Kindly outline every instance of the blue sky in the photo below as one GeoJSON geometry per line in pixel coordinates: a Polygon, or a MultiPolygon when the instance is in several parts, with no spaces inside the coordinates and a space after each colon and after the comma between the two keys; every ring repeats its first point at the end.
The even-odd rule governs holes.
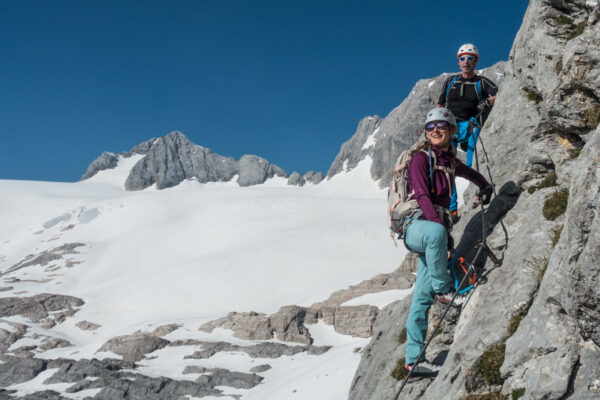
{"type": "Polygon", "coordinates": [[[247,0],[195,1],[66,1],[0,1],[0,125],[2,140],[0,147],[0,178],[55,181],[77,181],[101,151],[126,151],[140,142],[179,129],[195,142],[225,156],[260,155],[289,172],[327,171],[342,143],[350,138],[362,116],[386,115],[404,99],[417,80],[456,70],[456,49],[465,42],[475,43],[481,52],[480,68],[507,58],[527,6],[524,0],[454,2],[440,1],[328,1],[324,0],[276,1],[247,0]]]}

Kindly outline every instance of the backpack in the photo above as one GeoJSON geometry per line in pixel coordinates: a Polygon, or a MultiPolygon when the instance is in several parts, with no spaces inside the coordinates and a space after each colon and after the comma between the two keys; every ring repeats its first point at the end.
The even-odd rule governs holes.
{"type": "MultiPolygon", "coordinates": [[[[388,192],[387,200],[388,204],[388,223],[392,240],[396,243],[395,234],[402,240],[409,222],[417,219],[423,214],[414,196],[414,191],[408,189],[408,168],[413,156],[420,151],[424,152],[428,155],[429,163],[430,189],[432,193],[436,193],[433,181],[433,170],[440,170],[444,172],[451,187],[454,181],[450,178],[450,174],[454,174],[455,168],[454,162],[450,167],[437,166],[437,158],[431,149],[426,150],[422,149],[418,151],[409,149],[402,152],[398,158],[393,172],[392,179],[388,192]]],[[[445,214],[449,214],[449,210],[434,204],[435,209],[443,222],[445,214]]]]}

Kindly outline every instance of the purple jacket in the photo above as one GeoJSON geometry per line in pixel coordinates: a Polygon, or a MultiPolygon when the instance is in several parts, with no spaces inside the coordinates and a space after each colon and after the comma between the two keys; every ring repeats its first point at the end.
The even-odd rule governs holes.
{"type": "MultiPolygon", "coordinates": [[[[443,171],[437,170],[433,170],[433,176],[435,191],[434,195],[430,193],[430,183],[429,160],[428,155],[424,152],[419,152],[412,158],[409,168],[408,184],[410,189],[414,190],[416,199],[422,211],[425,219],[447,226],[447,224],[442,223],[434,207],[434,203],[447,209],[450,205],[451,188],[443,171]]],[[[488,184],[487,180],[478,172],[468,167],[456,158],[455,165],[455,175],[466,179],[472,182],[480,188],[484,187],[488,184]]],[[[442,151],[436,147],[432,146],[432,154],[434,151],[437,158],[437,165],[442,166],[450,166],[451,153],[442,151]]],[[[454,176],[450,175],[453,181],[454,176]]]]}

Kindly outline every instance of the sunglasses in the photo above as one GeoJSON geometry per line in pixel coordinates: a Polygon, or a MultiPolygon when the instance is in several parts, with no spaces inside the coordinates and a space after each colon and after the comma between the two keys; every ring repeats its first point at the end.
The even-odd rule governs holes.
{"type": "Polygon", "coordinates": [[[469,61],[473,61],[475,58],[475,56],[463,56],[459,57],[459,59],[461,62],[469,61]]]}
{"type": "Polygon", "coordinates": [[[449,129],[449,125],[447,122],[443,121],[437,121],[439,122],[434,122],[426,124],[425,127],[426,131],[430,132],[434,130],[436,126],[438,129],[439,130],[447,130],[449,129]]]}

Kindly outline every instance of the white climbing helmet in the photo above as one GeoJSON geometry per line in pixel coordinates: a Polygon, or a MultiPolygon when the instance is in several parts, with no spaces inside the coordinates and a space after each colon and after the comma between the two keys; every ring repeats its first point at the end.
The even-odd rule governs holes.
{"type": "Polygon", "coordinates": [[[441,107],[439,108],[434,108],[427,113],[425,124],[426,125],[431,122],[438,121],[446,121],[451,125],[456,127],[457,126],[455,117],[451,111],[446,108],[441,107]]]}
{"type": "Polygon", "coordinates": [[[479,55],[478,50],[476,46],[468,43],[469,44],[463,44],[459,49],[457,53],[457,58],[464,54],[473,55],[477,57],[478,59],[479,55]]]}

